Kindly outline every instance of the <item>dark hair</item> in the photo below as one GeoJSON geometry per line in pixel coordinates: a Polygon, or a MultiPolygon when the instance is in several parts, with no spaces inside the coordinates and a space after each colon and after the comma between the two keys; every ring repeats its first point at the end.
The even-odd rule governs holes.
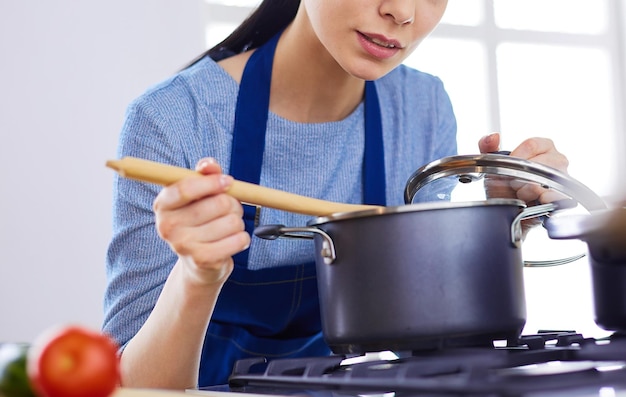
{"type": "Polygon", "coordinates": [[[208,56],[217,61],[242,52],[259,47],[276,34],[287,27],[294,19],[301,0],[263,0],[256,10],[235,29],[227,38],[193,60],[188,66],[191,66],[206,56],[208,56]]]}

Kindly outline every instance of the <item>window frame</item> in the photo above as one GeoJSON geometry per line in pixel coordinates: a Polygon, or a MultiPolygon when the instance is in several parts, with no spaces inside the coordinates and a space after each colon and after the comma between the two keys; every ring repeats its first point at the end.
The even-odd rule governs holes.
{"type": "MultiPolygon", "coordinates": [[[[473,40],[482,43],[485,48],[490,114],[490,131],[500,131],[501,127],[497,56],[497,47],[503,43],[516,43],[547,44],[578,47],[587,47],[605,50],[609,55],[612,68],[612,79],[614,90],[613,113],[615,117],[614,123],[615,127],[614,135],[616,147],[626,148],[626,112],[623,111],[626,105],[626,29],[625,25],[626,17],[626,0],[606,0],[609,17],[607,21],[608,26],[604,32],[580,34],[576,33],[544,32],[529,30],[500,28],[496,23],[493,2],[485,3],[483,21],[475,26],[468,26],[453,24],[441,23],[430,36],[437,38],[473,40]]],[[[626,162],[626,157],[617,155],[619,170],[626,170],[626,162]]],[[[618,195],[626,198],[626,186],[618,195]]],[[[620,172],[620,180],[626,178],[626,171],[620,172]]]]}

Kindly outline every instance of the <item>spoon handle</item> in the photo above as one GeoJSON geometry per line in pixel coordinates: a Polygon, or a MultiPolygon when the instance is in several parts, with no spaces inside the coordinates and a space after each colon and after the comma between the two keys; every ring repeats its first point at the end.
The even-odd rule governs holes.
{"type": "MultiPolygon", "coordinates": [[[[240,201],[248,204],[277,209],[295,213],[318,216],[323,216],[336,213],[369,210],[381,207],[370,205],[347,204],[317,199],[266,187],[242,181],[234,180],[227,193],[240,201]]],[[[106,166],[115,170],[122,176],[127,178],[166,186],[176,182],[183,178],[193,176],[202,176],[198,172],[184,168],[133,157],[123,157],[122,159],[106,161],[106,166]]]]}

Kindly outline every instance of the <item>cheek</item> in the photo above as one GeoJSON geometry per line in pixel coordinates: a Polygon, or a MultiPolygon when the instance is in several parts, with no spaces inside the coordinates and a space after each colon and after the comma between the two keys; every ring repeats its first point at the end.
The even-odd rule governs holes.
{"type": "Polygon", "coordinates": [[[403,60],[405,59],[413,53],[421,43],[424,40],[420,38],[420,39],[415,40],[411,45],[407,47],[404,55],[404,59],[403,60]]]}
{"type": "Polygon", "coordinates": [[[407,47],[407,55],[413,52],[424,39],[429,36],[432,31],[437,27],[441,19],[442,14],[430,14],[416,20],[414,25],[412,44],[407,47]]]}
{"type": "Polygon", "coordinates": [[[331,0],[323,0],[319,1],[313,0],[304,0],[311,27],[313,32],[316,36],[314,40],[318,40],[325,49],[330,53],[336,55],[343,54],[347,49],[346,45],[349,36],[353,31],[350,27],[350,20],[354,20],[354,12],[344,5],[343,1],[331,0]]]}
{"type": "Polygon", "coordinates": [[[363,17],[361,13],[363,9],[372,9],[371,0],[302,0],[311,24],[314,28],[316,32],[338,32],[345,31],[349,26],[354,24],[363,17]]]}
{"type": "Polygon", "coordinates": [[[320,29],[329,27],[336,23],[334,19],[336,13],[335,9],[338,7],[327,0],[302,0],[311,24],[316,31],[320,29]]]}

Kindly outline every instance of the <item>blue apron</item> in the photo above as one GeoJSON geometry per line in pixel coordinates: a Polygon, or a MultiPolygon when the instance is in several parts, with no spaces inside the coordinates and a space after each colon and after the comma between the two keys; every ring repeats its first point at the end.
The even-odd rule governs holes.
{"type": "MultiPolygon", "coordinates": [[[[205,338],[200,366],[199,387],[226,383],[235,361],[246,357],[261,356],[269,359],[278,358],[323,356],[332,353],[322,337],[315,263],[250,270],[247,267],[249,249],[234,256],[234,270],[221,291],[205,338]]],[[[275,50],[280,34],[278,34],[252,54],[245,67],[240,85],[235,116],[230,168],[229,173],[238,180],[259,184],[265,141],[265,134],[268,115],[272,65],[275,50]]],[[[364,203],[385,205],[385,181],[381,118],[376,88],[373,82],[366,82],[365,97],[365,148],[363,169],[364,203]]],[[[244,219],[247,233],[252,233],[255,226],[256,207],[244,205],[244,219]]]]}

